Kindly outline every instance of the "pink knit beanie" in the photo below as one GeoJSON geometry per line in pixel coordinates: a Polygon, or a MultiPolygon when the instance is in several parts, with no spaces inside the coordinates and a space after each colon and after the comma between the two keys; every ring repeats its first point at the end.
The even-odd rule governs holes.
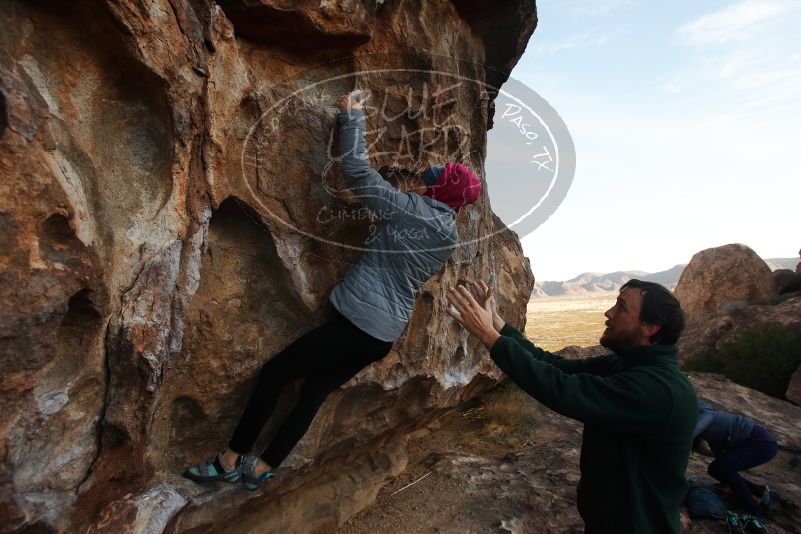
{"type": "Polygon", "coordinates": [[[481,181],[467,165],[460,163],[447,163],[435,182],[429,186],[424,194],[446,204],[458,212],[461,208],[474,202],[479,198],[482,187],[481,181]]]}

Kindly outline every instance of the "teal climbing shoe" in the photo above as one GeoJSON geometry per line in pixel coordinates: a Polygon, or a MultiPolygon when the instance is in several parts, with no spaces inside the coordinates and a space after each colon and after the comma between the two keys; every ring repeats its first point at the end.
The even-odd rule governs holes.
{"type": "Polygon", "coordinates": [[[244,456],[242,463],[242,476],[245,487],[249,490],[254,491],[264,482],[274,476],[273,471],[268,471],[256,477],[255,470],[257,461],[257,457],[253,456],[244,456]]]}
{"type": "Polygon", "coordinates": [[[196,466],[191,467],[184,472],[183,476],[197,482],[214,482],[216,481],[230,483],[235,483],[239,481],[242,475],[242,456],[238,457],[235,467],[231,469],[226,468],[222,462],[222,452],[210,460],[207,460],[196,466]]]}
{"type": "Polygon", "coordinates": [[[768,534],[768,529],[760,518],[750,515],[741,516],[745,522],[744,529],[745,533],[762,534],[768,534]]]}
{"type": "Polygon", "coordinates": [[[729,534],[740,534],[745,532],[745,523],[737,513],[731,511],[727,511],[725,517],[725,521],[728,528],[729,534]]]}

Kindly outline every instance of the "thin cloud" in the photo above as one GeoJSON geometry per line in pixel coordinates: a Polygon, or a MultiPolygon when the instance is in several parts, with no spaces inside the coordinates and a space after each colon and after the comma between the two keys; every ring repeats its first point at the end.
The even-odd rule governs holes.
{"type": "Polygon", "coordinates": [[[801,97],[801,54],[788,52],[786,47],[773,48],[755,45],[751,47],[737,46],[734,50],[724,50],[689,59],[687,67],[671,75],[660,87],[666,94],[670,94],[672,102],[688,104],[694,101],[697,105],[704,102],[712,108],[718,108],[718,104],[727,103],[740,114],[775,115],[775,120],[780,122],[789,117],[796,117],[799,113],[798,101],[801,97]]]}
{"type": "Polygon", "coordinates": [[[577,49],[584,49],[603,46],[614,36],[614,32],[602,33],[595,30],[573,35],[559,41],[549,42],[542,44],[538,44],[535,39],[531,48],[531,52],[536,56],[551,56],[566,50],[577,49]]]}
{"type": "Polygon", "coordinates": [[[572,14],[580,16],[587,16],[594,17],[607,14],[617,10],[633,6],[637,3],[636,0],[607,0],[603,1],[595,0],[570,0],[562,3],[561,6],[567,8],[572,14]]]}
{"type": "Polygon", "coordinates": [[[706,45],[720,45],[732,41],[746,39],[754,33],[764,28],[767,23],[792,8],[788,2],[772,0],[746,0],[721,10],[701,17],[678,28],[677,32],[683,44],[699,46],[706,45]]]}

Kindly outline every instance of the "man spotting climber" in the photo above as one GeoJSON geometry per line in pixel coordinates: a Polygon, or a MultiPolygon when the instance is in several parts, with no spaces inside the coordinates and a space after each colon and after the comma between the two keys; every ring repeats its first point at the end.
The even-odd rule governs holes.
{"type": "Polygon", "coordinates": [[[186,471],[185,476],[199,482],[212,481],[237,482],[241,478],[251,491],[268,479],[304,434],[327,396],[366,366],[386,356],[408,322],[418,290],[431,276],[440,271],[458,244],[455,220],[458,210],[480,198],[481,181],[467,166],[459,163],[448,163],[443,167],[427,167],[417,184],[407,184],[408,191],[399,191],[370,167],[365,138],[365,114],[360,102],[344,94],[337,101],[340,131],[341,165],[346,184],[382,222],[370,241],[370,247],[350,269],[330,295],[332,318],[326,323],[302,336],[264,364],[255,389],[225,452],[186,471]],[[305,377],[299,400],[259,458],[250,454],[260,431],[273,412],[284,385],[305,377]]]}
{"type": "Polygon", "coordinates": [[[587,533],[679,533],[679,506],[687,490],[686,472],[697,415],[697,401],[692,387],[677,365],[676,343],[685,324],[679,301],[660,284],[631,280],[622,287],[614,306],[606,312],[606,328],[599,342],[613,354],[589,359],[567,360],[538,348],[499,316],[493,295],[484,282],[472,285],[474,296],[463,286],[448,289],[448,298],[458,313],[448,311],[454,318],[483,343],[498,366],[525,391],[550,409],[584,423],[580,464],[581,476],[577,492],[579,512],[585,522],[587,533]]]}

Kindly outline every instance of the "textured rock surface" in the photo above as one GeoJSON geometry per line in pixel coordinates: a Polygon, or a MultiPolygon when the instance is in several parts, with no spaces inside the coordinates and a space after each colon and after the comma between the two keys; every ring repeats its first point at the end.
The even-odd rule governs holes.
{"type": "Polygon", "coordinates": [[[796,404],[801,405],[801,367],[799,367],[791,376],[785,396],[789,400],[796,404]]]}
{"type": "MultiPolygon", "coordinates": [[[[352,217],[354,200],[329,195],[320,176],[338,184],[338,167],[326,168],[333,124],[332,96],[355,88],[384,88],[387,111],[408,110],[407,88],[444,83],[442,71],[500,84],[518,59],[537,21],[533,1],[518,1],[490,11],[490,2],[411,1],[318,3],[274,0],[221,2],[174,0],[60,3],[11,1],[0,3],[0,341],[4,417],[0,423],[0,531],[29,528],[41,531],[218,531],[224,519],[235,531],[263,530],[263,517],[280,517],[275,531],[331,528],[368,503],[381,485],[405,466],[404,435],[494,383],[499,375],[484,352],[443,313],[444,287],[465,278],[495,279],[504,314],[520,324],[534,279],[514,234],[504,231],[485,200],[459,214],[459,231],[464,243],[440,275],[425,285],[407,333],[384,361],[365,370],[325,404],[308,435],[287,462],[294,467],[264,493],[248,493],[239,488],[199,487],[177,476],[187,463],[198,461],[223,447],[261,363],[326,316],[326,294],[360,252],[309,236],[359,244],[369,233],[369,221],[352,217]],[[419,69],[401,79],[352,72],[388,67],[419,69]],[[323,91],[285,99],[321,79],[332,79],[323,91]],[[340,215],[321,224],[320,206],[340,215]],[[281,100],[292,103],[276,111],[270,108],[281,100]],[[496,27],[504,27],[501,41],[494,39],[496,27]]],[[[482,169],[493,91],[466,83],[443,111],[457,126],[458,138],[443,137],[437,150],[482,169]]],[[[375,167],[404,166],[390,155],[408,130],[428,128],[436,118],[427,115],[400,118],[371,140],[375,167]]],[[[371,131],[384,121],[371,116],[371,131]]]]}
{"type": "Polygon", "coordinates": [[[734,340],[741,331],[756,329],[766,324],[780,325],[801,332],[801,295],[796,295],[774,305],[748,305],[744,303],[724,307],[724,311],[701,320],[689,323],[679,342],[679,359],[684,362],[690,359],[707,357],[716,354],[721,346],[734,340]]]}
{"type": "Polygon", "coordinates": [[[684,270],[675,289],[675,294],[691,321],[695,321],[718,312],[721,306],[732,301],[751,301],[771,298],[777,295],[770,268],[751,248],[738,244],[730,244],[697,252],[684,270]]]}
{"type": "Polygon", "coordinates": [[[776,289],[778,294],[793,293],[791,292],[801,291],[801,273],[799,273],[789,269],[779,269],[772,272],[776,289]]]}

